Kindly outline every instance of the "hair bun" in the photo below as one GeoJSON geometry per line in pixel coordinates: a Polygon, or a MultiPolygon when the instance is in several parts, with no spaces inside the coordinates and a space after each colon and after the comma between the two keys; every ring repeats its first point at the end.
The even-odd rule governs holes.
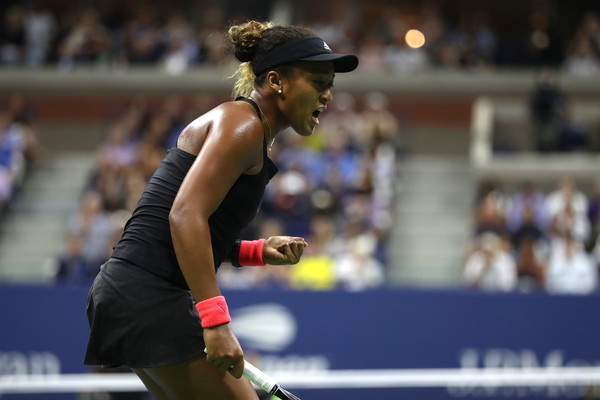
{"type": "Polygon", "coordinates": [[[232,26],[228,32],[228,36],[234,47],[234,53],[237,59],[242,62],[252,61],[256,53],[256,48],[265,30],[268,29],[268,25],[252,20],[246,23],[232,26]]]}
{"type": "Polygon", "coordinates": [[[244,62],[248,62],[253,60],[255,53],[255,47],[243,47],[241,46],[237,47],[237,45],[234,51],[235,56],[239,61],[244,62]]]}

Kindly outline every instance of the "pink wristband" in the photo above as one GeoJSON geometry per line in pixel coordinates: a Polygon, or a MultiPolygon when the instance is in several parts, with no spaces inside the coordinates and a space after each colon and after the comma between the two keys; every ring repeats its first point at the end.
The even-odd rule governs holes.
{"type": "Polygon", "coordinates": [[[218,296],[198,302],[195,306],[201,319],[202,328],[208,328],[224,324],[230,322],[231,318],[228,309],[224,296],[218,296]]]}
{"type": "Polygon", "coordinates": [[[241,242],[240,247],[238,258],[239,264],[243,266],[264,266],[265,264],[262,253],[263,253],[263,249],[266,239],[258,239],[260,240],[248,241],[245,240],[241,242]]]}

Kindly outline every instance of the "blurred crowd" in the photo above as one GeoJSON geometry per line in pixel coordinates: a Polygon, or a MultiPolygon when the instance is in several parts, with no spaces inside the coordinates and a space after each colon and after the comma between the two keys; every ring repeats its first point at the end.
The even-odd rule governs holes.
{"type": "Polygon", "coordinates": [[[486,181],[481,184],[474,216],[475,232],[466,260],[463,275],[465,282],[470,286],[489,291],[538,291],[561,294],[588,294],[599,290],[598,282],[600,262],[600,179],[596,180],[587,191],[582,189],[572,177],[564,176],[555,187],[545,190],[533,182],[526,182],[514,191],[503,190],[502,185],[494,181],[486,181]]]}
{"type": "MultiPolygon", "coordinates": [[[[391,224],[391,211],[396,164],[399,150],[397,121],[389,111],[387,97],[380,93],[370,93],[358,99],[348,93],[336,93],[336,100],[328,109],[314,135],[307,139],[285,130],[277,138],[268,156],[277,164],[279,171],[268,186],[259,214],[251,226],[243,232],[242,238],[253,239],[275,235],[304,236],[309,244],[301,263],[291,267],[235,268],[223,265],[220,275],[223,287],[273,287],[303,289],[326,289],[341,288],[357,290],[382,286],[385,280],[386,240],[391,224]]],[[[142,97],[135,98],[123,113],[110,122],[105,141],[98,150],[96,167],[83,196],[79,212],[69,221],[69,232],[65,249],[59,257],[58,281],[85,282],[91,281],[111,251],[146,184],[168,149],[173,147],[182,128],[199,115],[216,105],[215,99],[201,96],[190,100],[172,95],[155,104],[142,97]]]]}
{"type": "MultiPolygon", "coordinates": [[[[580,9],[565,24],[553,1],[532,2],[516,25],[512,20],[500,22],[497,4],[448,10],[452,1],[330,1],[306,0],[300,13],[282,12],[280,5],[294,2],[255,2],[259,15],[238,12],[230,7],[234,2],[198,1],[196,5],[168,5],[150,1],[65,2],[11,0],[0,5],[0,67],[49,67],[64,71],[82,68],[121,69],[138,66],[161,68],[176,75],[194,67],[215,67],[231,61],[224,36],[227,25],[251,17],[264,20],[280,15],[290,23],[308,24],[337,51],[357,53],[362,71],[416,72],[429,69],[487,70],[497,68],[551,66],[573,75],[592,76],[600,74],[600,17],[597,11],[580,9]],[[423,47],[409,47],[404,34],[410,29],[418,29],[426,37],[423,47]]],[[[309,245],[301,262],[293,267],[235,268],[224,264],[219,275],[224,287],[277,287],[301,289],[363,289],[381,287],[385,282],[387,260],[386,241],[392,223],[391,214],[396,162],[401,150],[398,122],[388,108],[388,98],[379,92],[358,97],[338,92],[314,136],[305,140],[290,132],[279,135],[270,154],[280,170],[267,189],[259,216],[242,236],[250,239],[280,234],[305,236],[309,245]]],[[[555,192],[547,193],[530,183],[516,193],[503,192],[497,185],[483,187],[477,203],[476,230],[463,275],[469,285],[497,290],[542,290],[551,292],[586,293],[596,290],[600,256],[598,208],[600,188],[586,196],[568,179],[555,192]]],[[[109,122],[103,145],[98,149],[96,166],[82,197],[79,211],[71,218],[56,277],[58,281],[89,282],[111,252],[146,183],[185,125],[217,104],[213,98],[168,96],[157,103],[141,96],[132,99],[127,108],[109,122]]],[[[35,137],[34,115],[21,96],[14,96],[0,111],[0,209],[11,199],[25,176],[28,163],[44,154],[35,137]]],[[[543,81],[532,95],[530,107],[537,151],[578,151],[589,146],[581,132],[569,119],[568,103],[553,82],[543,81]]]]}
{"type": "Polygon", "coordinates": [[[44,156],[45,151],[37,140],[34,111],[29,105],[24,96],[20,94],[13,94],[8,97],[6,101],[0,104],[0,217],[4,211],[22,185],[30,167],[44,156]]]}
{"type": "MultiPolygon", "coordinates": [[[[573,11],[574,26],[565,27],[565,20],[555,2],[547,1],[532,3],[530,8],[519,7],[520,14],[507,16],[493,6],[467,7],[440,0],[423,2],[405,1],[360,1],[300,2],[290,7],[290,2],[267,2],[257,5],[259,20],[280,17],[287,22],[309,25],[338,52],[352,52],[359,55],[361,70],[417,71],[430,68],[461,69],[488,69],[498,67],[531,66],[547,65],[561,68],[570,73],[589,76],[600,73],[600,20],[597,12],[583,10],[573,11]],[[425,45],[416,48],[408,45],[404,35],[412,28],[424,33],[425,45]]],[[[223,32],[232,21],[250,17],[239,10],[231,9],[231,2],[200,2],[196,5],[169,6],[152,1],[102,2],[63,2],[62,7],[56,2],[36,0],[32,1],[9,1],[4,9],[0,31],[0,66],[50,66],[65,70],[82,67],[91,68],[125,68],[129,66],[159,66],[173,73],[180,73],[191,67],[202,65],[216,66],[228,59],[223,32]]]]}

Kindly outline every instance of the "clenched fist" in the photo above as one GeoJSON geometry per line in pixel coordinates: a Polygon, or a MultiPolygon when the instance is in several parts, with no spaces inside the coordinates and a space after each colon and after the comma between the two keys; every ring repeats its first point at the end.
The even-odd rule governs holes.
{"type": "Polygon", "coordinates": [[[298,263],[303,253],[304,248],[308,245],[304,239],[300,237],[280,236],[272,236],[267,239],[263,248],[263,260],[266,264],[277,265],[290,265],[298,263]]]}

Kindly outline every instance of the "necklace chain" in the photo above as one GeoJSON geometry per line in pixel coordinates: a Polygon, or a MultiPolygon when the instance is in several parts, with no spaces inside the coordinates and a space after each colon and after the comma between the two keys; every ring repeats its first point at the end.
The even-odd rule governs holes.
{"type": "Polygon", "coordinates": [[[268,146],[268,151],[271,151],[274,143],[275,137],[271,138],[272,132],[266,116],[259,104],[254,98],[250,97],[255,103],[257,106],[267,126],[269,133],[269,137],[271,140],[268,146]]]}

